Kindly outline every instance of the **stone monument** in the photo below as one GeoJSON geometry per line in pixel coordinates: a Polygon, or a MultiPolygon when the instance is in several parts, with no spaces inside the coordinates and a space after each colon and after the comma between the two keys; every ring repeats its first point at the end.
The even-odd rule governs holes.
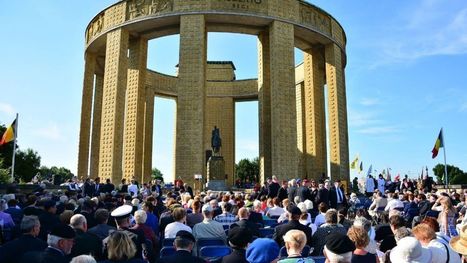
{"type": "Polygon", "coordinates": [[[211,139],[212,155],[209,159],[207,165],[207,182],[206,187],[211,190],[215,190],[222,191],[227,189],[225,179],[225,162],[223,158],[220,153],[220,149],[222,145],[222,141],[220,137],[220,132],[216,125],[213,127],[211,139]]]}

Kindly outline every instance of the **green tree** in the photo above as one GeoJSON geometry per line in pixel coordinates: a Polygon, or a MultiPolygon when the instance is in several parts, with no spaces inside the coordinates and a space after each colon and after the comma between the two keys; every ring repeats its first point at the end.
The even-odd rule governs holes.
{"type": "MultiPolygon", "coordinates": [[[[11,177],[11,173],[9,169],[0,168],[0,184],[7,184],[12,182],[11,177]]],[[[3,167],[3,160],[4,159],[0,158],[0,167],[3,167]]]]}
{"type": "Polygon", "coordinates": [[[18,180],[18,179],[22,182],[30,182],[33,177],[39,172],[41,158],[37,152],[31,149],[26,149],[25,151],[17,150],[16,156],[15,173],[15,179],[18,180]]]}
{"type": "Polygon", "coordinates": [[[259,158],[252,159],[254,160],[244,159],[240,160],[238,164],[235,165],[235,170],[236,178],[240,179],[240,181],[244,183],[248,181],[253,182],[257,182],[259,178],[259,158]]]}
{"type": "MultiPolygon", "coordinates": [[[[451,165],[448,164],[447,167],[448,178],[449,184],[467,184],[467,173],[466,173],[458,167],[451,165]]],[[[445,172],[445,168],[444,164],[437,164],[433,169],[433,171],[437,179],[437,183],[444,184],[445,182],[444,174],[445,172]]]]}
{"type": "Polygon", "coordinates": [[[162,181],[164,181],[162,172],[157,168],[155,166],[152,170],[152,178],[154,179],[158,179],[162,181]]]}
{"type": "Polygon", "coordinates": [[[58,185],[65,182],[73,177],[74,175],[70,170],[64,167],[60,167],[52,166],[53,167],[49,168],[46,166],[42,166],[38,169],[41,175],[41,179],[46,179],[58,185]]]}

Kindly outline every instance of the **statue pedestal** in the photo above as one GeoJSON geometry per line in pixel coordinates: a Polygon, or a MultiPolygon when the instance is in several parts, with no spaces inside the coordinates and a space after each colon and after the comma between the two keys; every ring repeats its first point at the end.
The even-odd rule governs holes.
{"type": "Polygon", "coordinates": [[[219,191],[223,191],[227,190],[226,184],[225,181],[225,162],[222,156],[213,156],[209,158],[207,166],[207,183],[206,185],[207,189],[212,190],[219,191]]]}

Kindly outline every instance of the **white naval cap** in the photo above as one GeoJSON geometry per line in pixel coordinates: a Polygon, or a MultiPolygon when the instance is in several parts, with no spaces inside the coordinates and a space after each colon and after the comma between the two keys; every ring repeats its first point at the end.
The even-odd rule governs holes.
{"type": "Polygon", "coordinates": [[[133,207],[129,205],[122,205],[111,212],[111,216],[115,218],[122,218],[130,216],[130,215],[132,211],[133,207]]]}

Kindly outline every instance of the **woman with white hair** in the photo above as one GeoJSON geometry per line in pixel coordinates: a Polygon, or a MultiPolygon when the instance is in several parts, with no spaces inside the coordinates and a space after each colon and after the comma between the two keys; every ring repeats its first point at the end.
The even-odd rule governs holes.
{"type": "Polygon", "coordinates": [[[134,217],[136,225],[131,228],[131,229],[140,230],[144,233],[145,238],[151,241],[152,243],[153,248],[157,248],[158,240],[154,232],[151,227],[145,224],[147,219],[147,212],[143,210],[139,210],[135,212],[134,217]]]}
{"type": "MultiPolygon", "coordinates": [[[[302,213],[300,217],[299,221],[302,225],[309,226],[311,229],[312,235],[316,232],[317,226],[314,224],[312,222],[310,213],[308,213],[308,210],[306,205],[305,202],[302,202],[297,205],[297,206],[301,211],[302,213]]],[[[310,200],[305,200],[308,201],[310,200]]]]}
{"type": "Polygon", "coordinates": [[[72,259],[70,263],[96,263],[96,261],[92,256],[88,255],[81,255],[73,258],[72,259]]]}

